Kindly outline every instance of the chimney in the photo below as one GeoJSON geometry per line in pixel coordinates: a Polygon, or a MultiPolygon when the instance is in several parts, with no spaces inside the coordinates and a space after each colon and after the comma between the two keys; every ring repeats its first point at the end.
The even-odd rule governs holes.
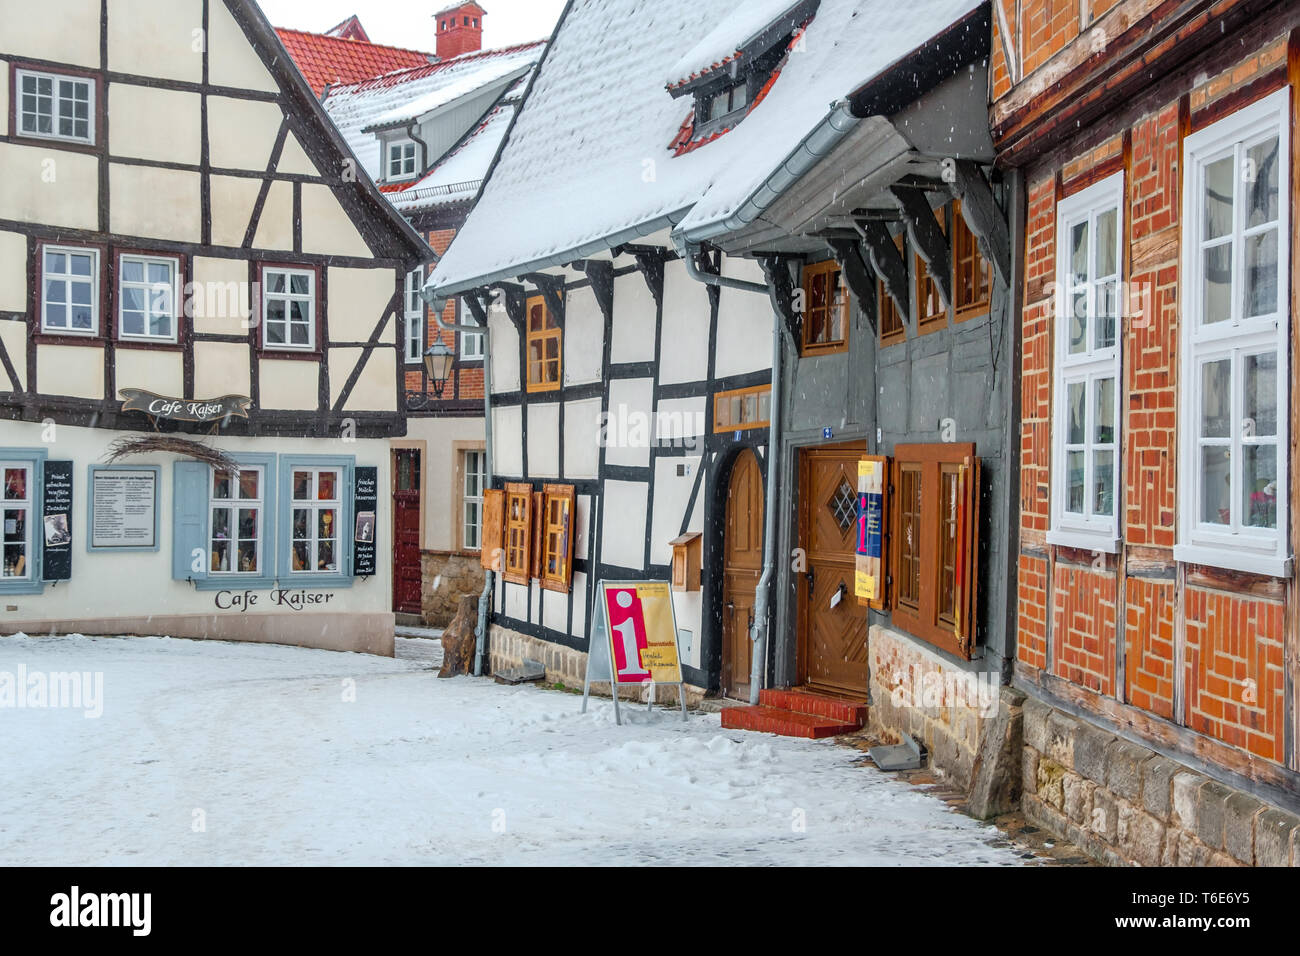
{"type": "Polygon", "coordinates": [[[475,2],[466,2],[445,9],[435,14],[437,43],[436,52],[439,60],[447,60],[466,53],[477,52],[482,48],[482,24],[486,11],[475,2]]]}

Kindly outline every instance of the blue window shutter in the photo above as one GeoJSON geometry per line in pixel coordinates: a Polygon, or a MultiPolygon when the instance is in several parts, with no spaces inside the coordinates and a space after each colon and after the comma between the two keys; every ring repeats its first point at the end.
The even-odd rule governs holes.
{"type": "Polygon", "coordinates": [[[209,563],[207,553],[208,488],[211,472],[208,465],[192,461],[176,461],[174,465],[173,496],[173,579],[180,580],[206,578],[209,563]]]}

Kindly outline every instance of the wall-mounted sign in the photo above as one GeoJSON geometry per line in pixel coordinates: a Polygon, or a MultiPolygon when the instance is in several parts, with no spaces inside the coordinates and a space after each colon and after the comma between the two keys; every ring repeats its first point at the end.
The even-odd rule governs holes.
{"type": "Polygon", "coordinates": [[[73,480],[73,463],[69,461],[46,461],[44,469],[42,508],[44,546],[42,560],[42,576],[45,581],[61,581],[71,579],[72,561],[73,480]]]}
{"type": "Polygon", "coordinates": [[[858,464],[858,492],[857,523],[858,529],[855,572],[855,593],[860,603],[880,610],[884,605],[884,545],[885,497],[887,458],[871,457],[860,460],[858,464]]]}
{"type": "Polygon", "coordinates": [[[684,691],[674,607],[670,585],[667,581],[617,582],[600,581],[596,590],[595,628],[589,649],[583,707],[585,713],[591,680],[610,681],[614,698],[616,722],[622,723],[618,708],[618,685],[677,684],[684,720],[686,716],[684,691]]]}
{"type": "Polygon", "coordinates": [[[232,417],[248,418],[253,399],[245,396],[231,395],[209,400],[194,400],[173,398],[159,395],[140,389],[129,388],[120,390],[119,394],[123,399],[122,412],[139,411],[157,419],[204,423],[218,421],[232,417]]]}
{"type": "Polygon", "coordinates": [[[158,474],[153,468],[133,469],[96,469],[91,473],[91,547],[97,549],[149,550],[157,547],[157,514],[158,474]]]}
{"type": "Polygon", "coordinates": [[[373,576],[376,572],[376,521],[378,497],[378,469],[374,467],[357,467],[355,473],[352,513],[355,517],[353,552],[354,557],[353,572],[355,576],[373,576]]]}
{"type": "Polygon", "coordinates": [[[246,613],[257,607],[273,609],[285,608],[295,611],[300,611],[312,607],[323,607],[331,602],[334,596],[333,592],[316,592],[303,590],[275,589],[266,594],[265,604],[260,600],[263,595],[251,590],[224,590],[217,592],[214,598],[214,606],[219,610],[246,613]]]}

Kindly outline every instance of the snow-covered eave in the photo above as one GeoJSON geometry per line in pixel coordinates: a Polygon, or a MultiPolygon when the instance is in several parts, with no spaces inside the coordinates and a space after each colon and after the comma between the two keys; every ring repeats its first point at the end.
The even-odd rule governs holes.
{"type": "Polygon", "coordinates": [[[674,229],[688,213],[690,206],[676,211],[626,228],[616,233],[589,241],[571,249],[532,260],[528,260],[481,275],[453,280],[436,285],[437,273],[432,274],[424,289],[426,299],[433,297],[444,299],[475,289],[483,288],[514,279],[524,274],[564,266],[577,260],[589,258],[662,231],[674,229]]]}
{"type": "Polygon", "coordinates": [[[690,227],[674,236],[689,245],[695,245],[723,234],[742,230],[753,224],[773,203],[817,164],[832,152],[860,123],[861,119],[853,115],[846,99],[831,105],[832,109],[813,131],[801,141],[774,172],[731,214],[690,227]]]}
{"type": "Polygon", "coordinates": [[[479,86],[431,109],[418,114],[408,114],[383,123],[372,124],[362,128],[361,133],[378,133],[396,129],[407,128],[413,125],[421,125],[430,121],[458,106],[467,99],[478,96],[495,87],[508,87],[516,82],[531,70],[534,64],[528,63],[518,69],[479,86]]]}

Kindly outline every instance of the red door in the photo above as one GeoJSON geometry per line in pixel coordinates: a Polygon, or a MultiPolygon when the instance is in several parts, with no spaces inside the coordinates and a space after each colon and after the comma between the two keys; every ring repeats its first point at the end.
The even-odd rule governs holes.
{"type": "Polygon", "coordinates": [[[418,449],[403,449],[394,451],[394,489],[393,512],[394,517],[393,548],[394,561],[393,578],[394,585],[393,608],[396,613],[418,614],[422,611],[420,537],[421,520],[420,509],[420,458],[418,449]]]}

